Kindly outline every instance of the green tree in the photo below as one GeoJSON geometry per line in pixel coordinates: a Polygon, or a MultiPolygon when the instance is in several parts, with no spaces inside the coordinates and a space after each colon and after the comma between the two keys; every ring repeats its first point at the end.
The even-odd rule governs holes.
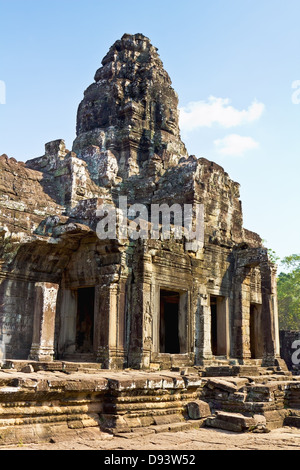
{"type": "Polygon", "coordinates": [[[280,259],[277,255],[275,251],[272,249],[267,247],[267,240],[263,239],[262,240],[263,245],[267,248],[268,254],[269,259],[272,263],[277,264],[280,259]]]}
{"type": "Polygon", "coordinates": [[[281,264],[285,270],[279,274],[277,282],[278,294],[279,324],[280,329],[291,330],[300,330],[300,255],[294,254],[284,258],[281,262],[281,264]]]}

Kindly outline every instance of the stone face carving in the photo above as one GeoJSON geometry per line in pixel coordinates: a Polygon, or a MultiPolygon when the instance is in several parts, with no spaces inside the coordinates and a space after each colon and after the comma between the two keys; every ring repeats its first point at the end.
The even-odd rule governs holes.
{"type": "Polygon", "coordinates": [[[125,35],[111,47],[95,77],[95,81],[85,92],[77,113],[77,135],[70,153],[62,139],[47,143],[42,156],[21,164],[3,154],[0,158],[0,285],[1,337],[5,339],[7,358],[62,358],[100,361],[103,367],[162,368],[212,363],[214,356],[222,356],[222,360],[255,361],[272,364],[278,355],[278,331],[274,269],[258,235],[244,229],[239,187],[220,166],[203,158],[188,155],[180,136],[178,121],[178,99],[155,48],[144,35],[125,35]],[[204,205],[204,241],[193,249],[189,248],[185,239],[99,239],[96,232],[98,222],[97,209],[103,202],[118,210],[118,196],[126,196],[128,205],[139,203],[150,209],[151,205],[204,205]],[[49,310],[42,301],[49,286],[55,286],[57,295],[49,310]],[[173,345],[170,353],[166,334],[179,338],[179,346],[173,345]],[[89,344],[89,351],[76,350],[79,332],[83,339],[82,344],[89,344]],[[81,305],[87,296],[94,296],[93,301],[85,302],[92,311],[86,312],[81,305]],[[260,331],[259,338],[253,338],[253,331],[260,331]],[[85,314],[91,327],[85,327],[85,314]]]}
{"type": "Polygon", "coordinates": [[[172,165],[176,164],[181,156],[187,155],[184,145],[181,140],[178,123],[178,97],[171,85],[171,81],[167,73],[164,69],[156,48],[152,46],[148,38],[140,34],[133,35],[125,35],[112,46],[102,62],[102,67],[95,73],[95,82],[85,91],[84,98],[78,107],[77,124],[77,137],[72,148],[79,156],[84,155],[84,149],[89,145],[95,145],[113,152],[119,164],[119,176],[125,177],[140,173],[145,163],[155,154],[161,156],[172,165]]]}

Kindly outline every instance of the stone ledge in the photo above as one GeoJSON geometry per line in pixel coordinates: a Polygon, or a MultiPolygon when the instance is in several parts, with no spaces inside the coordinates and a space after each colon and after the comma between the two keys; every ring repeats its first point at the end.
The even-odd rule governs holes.
{"type": "MultiPolygon", "coordinates": [[[[39,438],[38,432],[51,437],[51,433],[60,428],[78,430],[94,427],[113,434],[174,431],[189,427],[198,427],[206,424],[235,432],[248,432],[255,428],[253,415],[258,414],[261,419],[266,419],[267,426],[260,425],[256,432],[280,427],[289,422],[286,417],[298,418],[298,411],[286,409],[288,402],[300,400],[300,380],[283,380],[273,376],[265,378],[265,383],[253,383],[252,379],[239,377],[206,378],[191,374],[181,375],[181,372],[170,371],[152,372],[128,370],[120,371],[101,370],[91,376],[88,372],[80,371],[69,374],[58,371],[52,371],[22,372],[12,369],[0,370],[0,443],[6,444],[16,439],[32,426],[35,431],[30,431],[28,435],[35,440],[39,438]],[[251,387],[254,394],[270,396],[271,401],[245,401],[246,394],[251,387]],[[215,413],[212,417],[210,409],[215,413]]],[[[297,418],[292,422],[299,423],[297,418]]]]}

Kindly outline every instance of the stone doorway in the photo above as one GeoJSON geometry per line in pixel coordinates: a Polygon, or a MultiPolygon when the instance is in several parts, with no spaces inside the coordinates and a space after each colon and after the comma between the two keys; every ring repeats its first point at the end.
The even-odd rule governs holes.
{"type": "Polygon", "coordinates": [[[77,294],[77,307],[76,326],[75,353],[92,353],[93,351],[94,320],[94,311],[95,291],[95,287],[89,287],[87,288],[82,288],[78,289],[77,294]]]}
{"type": "Polygon", "coordinates": [[[57,350],[58,358],[71,361],[75,361],[82,360],[91,362],[93,361],[95,346],[94,342],[95,306],[95,287],[83,287],[75,289],[61,289],[60,293],[59,310],[59,322],[57,322],[58,334],[58,341],[57,350]]]}
{"type": "Polygon", "coordinates": [[[261,317],[261,305],[255,304],[251,304],[250,307],[250,350],[252,359],[263,359],[263,346],[264,342],[263,335],[261,317]]]}
{"type": "Polygon", "coordinates": [[[180,353],[179,326],[179,314],[180,294],[177,292],[165,290],[161,290],[160,293],[160,353],[178,354],[180,353]]]}
{"type": "Polygon", "coordinates": [[[225,297],[217,296],[210,296],[211,322],[211,348],[213,356],[225,356],[227,357],[230,353],[229,324],[227,299],[225,297]]]}
{"type": "Polygon", "coordinates": [[[212,354],[215,356],[219,355],[218,354],[218,336],[217,315],[217,298],[215,297],[211,297],[210,303],[211,311],[211,342],[212,354]]]}

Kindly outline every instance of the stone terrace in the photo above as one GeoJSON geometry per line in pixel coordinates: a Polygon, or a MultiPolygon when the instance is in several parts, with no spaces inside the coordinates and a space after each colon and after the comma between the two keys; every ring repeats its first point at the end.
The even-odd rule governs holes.
{"type": "MultiPolygon", "coordinates": [[[[80,364],[64,362],[44,363],[29,361],[11,361],[6,365],[12,368],[0,370],[0,445],[46,441],[60,434],[66,435],[74,429],[93,428],[116,435],[132,435],[172,431],[209,426],[236,432],[266,432],[284,425],[300,427],[300,380],[278,366],[270,369],[250,366],[246,375],[244,366],[236,367],[234,376],[213,376],[209,376],[209,371],[199,368],[190,368],[167,371],[111,371],[98,369],[96,364],[80,364]]],[[[222,374],[222,366],[218,371],[222,374]]]]}

